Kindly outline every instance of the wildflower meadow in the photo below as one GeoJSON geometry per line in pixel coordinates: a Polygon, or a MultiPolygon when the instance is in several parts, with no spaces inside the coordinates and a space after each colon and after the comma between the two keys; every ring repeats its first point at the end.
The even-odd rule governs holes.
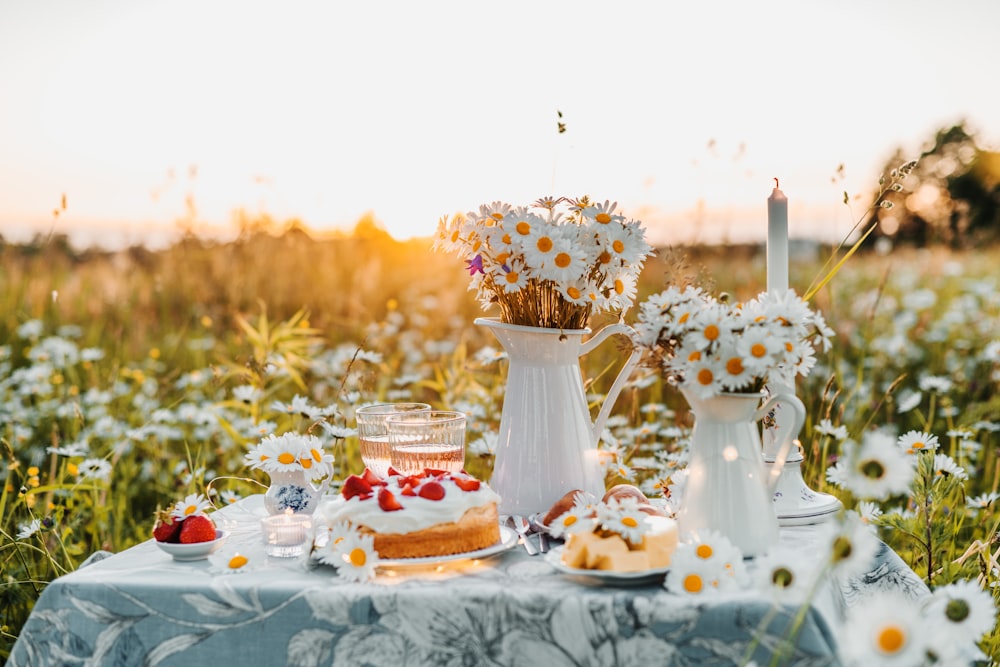
{"type": "MultiPolygon", "coordinates": [[[[353,410],[378,401],[418,401],[469,415],[467,470],[488,480],[503,397],[504,355],[473,320],[484,312],[454,259],[432,251],[430,240],[398,242],[370,226],[351,236],[316,240],[298,226],[279,231],[255,228],[224,244],[187,236],[165,250],[77,251],[60,239],[0,247],[0,646],[3,660],[47,582],[78,567],[96,551],[120,551],[149,538],[157,510],[190,493],[204,493],[216,507],[264,490],[268,477],[246,465],[245,454],[261,438],[294,430],[313,434],[331,446],[335,481],[361,469],[353,410]]],[[[927,584],[944,614],[979,647],[965,658],[1000,664],[1000,640],[993,608],[964,588],[1000,599],[1000,297],[1000,250],[890,249],[860,251],[809,300],[833,331],[832,345],[796,387],[808,413],[800,438],[810,487],[839,497],[868,532],[888,543],[927,584]]],[[[691,420],[681,394],[651,368],[635,371],[609,419],[601,445],[608,483],[633,482],[651,496],[670,496],[680,486],[691,420]]],[[[763,247],[657,248],[636,279],[638,301],[673,285],[696,284],[736,300],[751,299],[764,289],[765,257],[763,247]]],[[[588,396],[598,405],[626,355],[608,344],[586,356],[582,364],[588,396]]],[[[816,244],[793,256],[789,283],[801,296],[821,273],[830,250],[816,244]]],[[[874,626],[892,607],[872,603],[848,627],[874,626]]],[[[635,324],[635,309],[620,316],[635,324]]]]}

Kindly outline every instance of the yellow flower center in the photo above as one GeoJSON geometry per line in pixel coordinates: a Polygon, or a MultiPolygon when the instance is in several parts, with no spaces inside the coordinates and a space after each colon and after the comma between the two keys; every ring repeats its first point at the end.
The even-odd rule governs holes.
{"type": "Polygon", "coordinates": [[[531,224],[525,221],[521,221],[516,224],[515,228],[517,232],[522,235],[528,235],[531,231],[531,224]]]}
{"type": "Polygon", "coordinates": [[[503,214],[499,212],[493,212],[492,214],[491,212],[491,217],[496,220],[499,221],[503,219],[503,214]]]}
{"type": "Polygon", "coordinates": [[[567,287],[567,294],[573,299],[580,299],[581,293],[579,289],[573,286],[567,287]]]}
{"type": "Polygon", "coordinates": [[[625,516],[627,517],[622,518],[622,524],[630,528],[634,528],[638,526],[638,522],[635,518],[630,516],[625,516]]]}
{"type": "Polygon", "coordinates": [[[499,253],[496,257],[496,262],[501,265],[506,264],[510,254],[506,252],[502,252],[504,253],[499,253]]]}
{"type": "Polygon", "coordinates": [[[563,252],[556,255],[555,260],[555,264],[560,268],[567,268],[571,264],[572,258],[568,253],[563,252]]]}
{"type": "Polygon", "coordinates": [[[761,343],[757,343],[751,346],[751,355],[757,358],[761,358],[765,356],[767,352],[766,346],[761,343]]]}
{"type": "Polygon", "coordinates": [[[787,342],[786,341],[785,346],[786,351],[790,353],[794,351],[794,347],[791,342],[787,342]]]}
{"type": "Polygon", "coordinates": [[[692,573],[686,576],[683,583],[683,586],[686,591],[690,593],[698,593],[702,590],[704,583],[700,575],[692,573]]]}
{"type": "Polygon", "coordinates": [[[504,244],[508,245],[512,244],[512,239],[509,233],[505,233],[501,239],[504,244]]]}
{"type": "Polygon", "coordinates": [[[682,314],[680,318],[678,318],[678,322],[682,324],[687,322],[690,316],[690,312],[686,312],[682,314]]]}
{"type": "Polygon", "coordinates": [[[518,272],[513,271],[509,271],[505,276],[506,281],[511,284],[517,283],[519,276],[518,272]]]}
{"type": "Polygon", "coordinates": [[[301,464],[304,469],[310,469],[313,463],[312,459],[308,458],[303,458],[299,460],[301,464]]]}
{"type": "Polygon", "coordinates": [[[596,214],[595,219],[598,223],[605,224],[609,223],[611,221],[611,217],[607,212],[603,212],[596,214]]]}
{"type": "Polygon", "coordinates": [[[247,564],[248,558],[240,554],[235,554],[229,561],[227,566],[231,569],[237,569],[242,567],[247,564]]]}
{"type": "Polygon", "coordinates": [[[701,385],[706,386],[711,384],[714,378],[713,374],[711,370],[706,368],[704,368],[698,371],[697,380],[701,385]]]}
{"type": "Polygon", "coordinates": [[[538,237],[536,244],[537,249],[541,252],[546,253],[552,250],[554,244],[551,238],[546,236],[538,237]]]}
{"type": "Polygon", "coordinates": [[[568,527],[576,523],[577,519],[575,515],[570,514],[564,518],[562,522],[564,527],[568,527]]]}
{"type": "Polygon", "coordinates": [[[615,280],[614,288],[615,292],[620,295],[624,293],[625,289],[624,283],[620,278],[615,280]]]}
{"type": "Polygon", "coordinates": [[[361,548],[354,548],[349,555],[349,559],[351,564],[356,567],[362,567],[366,564],[367,558],[366,552],[361,548]]]}
{"type": "Polygon", "coordinates": [[[726,364],[726,368],[728,372],[732,375],[740,375],[744,370],[743,366],[742,361],[739,357],[733,357],[728,360],[726,364]]]}
{"type": "Polygon", "coordinates": [[[911,448],[915,450],[920,450],[924,449],[925,445],[925,443],[921,442],[916,442],[912,443],[911,448]]]}
{"type": "Polygon", "coordinates": [[[184,514],[187,516],[192,514],[196,512],[197,508],[193,505],[188,505],[184,510],[184,514]]]}
{"type": "Polygon", "coordinates": [[[720,332],[718,326],[711,324],[705,327],[704,332],[705,337],[710,341],[718,339],[720,332]]]}
{"type": "Polygon", "coordinates": [[[322,459],[322,452],[314,448],[312,449],[311,450],[311,454],[313,458],[316,462],[320,462],[322,459]]]}
{"type": "Polygon", "coordinates": [[[693,362],[701,360],[702,356],[701,352],[697,350],[690,352],[688,359],[689,362],[693,362]]]}
{"type": "Polygon", "coordinates": [[[456,230],[452,233],[451,238],[451,242],[456,242],[459,240],[460,236],[459,232],[460,231],[456,230]]]}
{"type": "Polygon", "coordinates": [[[904,646],[906,642],[906,634],[904,630],[898,626],[890,625],[880,630],[877,637],[877,647],[883,654],[891,654],[898,653],[904,646]]]}
{"type": "Polygon", "coordinates": [[[612,258],[611,254],[607,251],[604,251],[599,255],[598,259],[601,264],[606,264],[610,263],[612,258]]]}
{"type": "Polygon", "coordinates": [[[711,546],[707,544],[700,544],[696,549],[696,555],[701,558],[706,560],[710,558],[713,554],[713,550],[711,546]]]}
{"type": "Polygon", "coordinates": [[[282,452],[277,458],[278,462],[286,465],[294,463],[296,461],[296,457],[292,453],[286,452],[282,452]]]}
{"type": "Polygon", "coordinates": [[[625,247],[624,243],[620,240],[616,239],[612,244],[612,248],[613,248],[615,252],[620,254],[624,252],[625,247]]]}

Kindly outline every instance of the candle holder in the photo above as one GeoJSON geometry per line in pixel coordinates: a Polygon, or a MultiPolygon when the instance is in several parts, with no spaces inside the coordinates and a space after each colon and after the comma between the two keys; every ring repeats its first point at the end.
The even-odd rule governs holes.
{"type": "MultiPolygon", "coordinates": [[[[832,495],[812,490],[805,482],[800,469],[804,459],[797,433],[793,433],[795,447],[786,457],[772,498],[779,525],[786,526],[822,523],[833,517],[842,507],[841,501],[832,495]]],[[[784,439],[783,434],[794,426],[794,412],[779,402],[775,407],[763,435],[765,465],[772,465],[780,455],[780,446],[784,439]]],[[[794,387],[770,386],[770,394],[785,393],[794,394],[794,387]]]]}
{"type": "Polygon", "coordinates": [[[311,516],[286,512],[261,519],[261,526],[266,552],[268,556],[284,558],[300,556],[303,552],[307,537],[312,527],[311,516]]]}

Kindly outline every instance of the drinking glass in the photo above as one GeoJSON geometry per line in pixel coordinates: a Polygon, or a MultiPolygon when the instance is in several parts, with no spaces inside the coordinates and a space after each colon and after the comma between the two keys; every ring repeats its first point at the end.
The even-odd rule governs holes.
{"type": "Polygon", "coordinates": [[[464,468],[466,414],[454,411],[432,410],[431,411],[393,414],[386,419],[386,427],[389,438],[391,467],[404,474],[417,474],[427,468],[459,473],[464,468]]]}
{"type": "Polygon", "coordinates": [[[390,456],[388,436],[386,429],[386,418],[393,414],[406,414],[430,411],[431,406],[424,403],[412,403],[384,403],[364,406],[356,410],[356,419],[357,423],[361,456],[365,466],[381,478],[387,477],[390,463],[390,456]]]}

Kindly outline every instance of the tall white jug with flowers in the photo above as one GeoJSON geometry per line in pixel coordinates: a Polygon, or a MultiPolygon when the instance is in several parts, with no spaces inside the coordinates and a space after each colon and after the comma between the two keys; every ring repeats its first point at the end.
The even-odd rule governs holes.
{"type": "Polygon", "coordinates": [[[440,221],[435,247],[458,253],[464,260],[484,308],[500,307],[500,318],[477,318],[476,323],[491,330],[507,353],[509,363],[491,486],[501,496],[500,513],[528,515],[546,510],[566,492],[578,489],[602,496],[605,485],[597,444],[616,399],[641,355],[635,346],[604,399],[595,421],[591,421],[579,359],[614,334],[635,338],[633,328],[621,323],[608,325],[590,337],[589,320],[594,312],[627,310],[633,302],[637,275],[650,250],[639,222],[626,220],[611,202],[544,198],[525,208],[497,202],[481,206],[478,211],[440,221]]]}

